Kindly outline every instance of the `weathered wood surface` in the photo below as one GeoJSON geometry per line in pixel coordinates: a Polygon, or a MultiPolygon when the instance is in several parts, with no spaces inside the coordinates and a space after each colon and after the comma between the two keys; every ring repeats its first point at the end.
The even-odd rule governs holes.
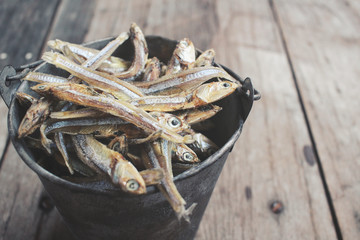
{"type": "MultiPolygon", "coordinates": [[[[0,2],[0,30],[1,34],[0,41],[0,69],[7,65],[19,66],[23,64],[32,62],[38,59],[40,55],[41,47],[42,47],[54,15],[59,1],[55,0],[23,1],[4,0],[0,2]]],[[[1,98],[0,111],[0,153],[3,153],[7,142],[7,122],[6,118],[7,114],[7,108],[1,98]]]]}
{"type": "Polygon", "coordinates": [[[245,77],[250,76],[253,80],[254,86],[258,88],[262,95],[262,99],[254,104],[254,108],[245,124],[243,132],[226,164],[218,182],[198,234],[198,239],[336,239],[336,237],[317,165],[312,154],[310,141],[289,66],[276,22],[268,1],[225,1],[218,5],[218,20],[220,24],[213,42],[213,46],[217,52],[218,61],[223,63],[236,71],[245,77]],[[277,214],[272,211],[270,205],[277,200],[283,204],[283,211],[277,214]],[[307,155],[304,151],[310,151],[307,155]],[[232,14],[222,14],[226,12],[232,14]]]}
{"type": "Polygon", "coordinates": [[[360,88],[359,80],[360,74],[360,14],[359,1],[333,1],[326,1],[275,1],[274,5],[278,13],[281,26],[283,30],[286,42],[298,85],[303,98],[306,112],[327,183],[340,227],[344,239],[360,239],[360,108],[360,100],[359,96],[360,88]]]}
{"type": "MultiPolygon", "coordinates": [[[[243,133],[231,154],[220,177],[195,239],[337,239],[358,239],[360,214],[359,157],[359,102],[355,95],[360,86],[356,82],[360,75],[358,64],[360,53],[359,35],[360,5],[355,1],[344,2],[337,0],[323,2],[267,0],[251,1],[241,0],[215,1],[113,1],[109,0],[81,1],[49,1],[45,4],[37,5],[39,1],[2,1],[0,3],[1,20],[6,17],[13,19],[11,24],[24,26],[23,35],[36,31],[42,31],[29,40],[29,45],[38,44],[32,55],[37,57],[44,48],[46,40],[57,38],[74,42],[90,41],[114,35],[127,30],[132,22],[136,22],[146,34],[160,35],[174,39],[189,37],[199,49],[214,48],[217,53],[216,60],[231,68],[243,77],[250,76],[254,85],[262,94],[262,99],[256,103],[244,127],[243,133]],[[277,200],[283,204],[283,210],[276,214],[270,205],[277,200]],[[301,96],[300,102],[295,81],[298,85],[301,96]],[[325,194],[329,188],[331,198],[325,194]],[[341,231],[336,232],[337,222],[341,231]],[[45,27],[31,31],[40,25],[45,27]],[[28,19],[35,15],[33,22],[28,19]],[[304,116],[308,117],[308,126],[304,116]]],[[[49,203],[36,176],[19,158],[11,145],[6,153],[0,171],[0,239],[73,239],[56,210],[49,203]]],[[[0,29],[6,30],[0,38],[0,52],[8,51],[8,55],[19,57],[0,60],[1,64],[21,64],[29,48],[17,42],[18,31],[6,28],[9,21],[0,21],[0,29]],[[14,47],[5,48],[3,44],[14,47]]],[[[4,120],[6,110],[5,106],[1,116],[4,120]]],[[[5,134],[0,133],[0,138],[6,139],[5,134]]]]}

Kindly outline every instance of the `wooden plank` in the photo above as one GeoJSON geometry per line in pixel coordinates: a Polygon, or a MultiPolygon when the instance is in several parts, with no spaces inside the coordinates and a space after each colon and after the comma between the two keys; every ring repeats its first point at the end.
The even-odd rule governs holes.
{"type": "Polygon", "coordinates": [[[211,1],[182,1],[181,4],[171,1],[139,1],[126,1],[98,0],[92,24],[86,37],[86,41],[94,40],[116,35],[124,31],[128,31],[131,23],[136,22],[141,28],[146,35],[158,35],[177,40],[187,37],[191,39],[196,47],[204,50],[211,45],[212,37],[216,32],[217,23],[214,8],[214,3],[211,1]]]}
{"type": "Polygon", "coordinates": [[[326,180],[334,206],[343,239],[360,239],[360,157],[360,123],[359,119],[360,113],[360,101],[358,94],[360,90],[359,80],[360,32],[359,1],[343,1],[334,0],[330,1],[275,1],[274,5],[279,17],[286,41],[296,77],[303,100],[326,180]]]}
{"type": "MultiPolygon", "coordinates": [[[[0,43],[0,71],[5,66],[10,64],[17,67],[17,66],[34,61],[38,58],[39,50],[42,45],[52,18],[53,13],[56,9],[59,0],[54,0],[48,1],[44,0],[34,1],[4,0],[1,1],[0,14],[0,30],[1,34],[0,43]]],[[[0,156],[2,155],[6,145],[7,137],[7,108],[1,98],[0,109],[0,156]]]]}
{"type": "Polygon", "coordinates": [[[11,143],[6,153],[4,162],[3,163],[0,176],[0,215],[2,216],[0,219],[0,239],[34,239],[37,233],[36,223],[41,219],[41,212],[38,207],[39,201],[39,197],[42,191],[41,183],[35,173],[29,170],[28,166],[19,158],[11,143]]]}
{"type": "Polygon", "coordinates": [[[219,28],[212,42],[217,54],[217,60],[227,65],[244,77],[249,76],[253,79],[254,86],[262,93],[262,99],[255,103],[249,118],[245,124],[243,133],[233,150],[224,168],[210,202],[197,235],[197,239],[333,239],[336,237],[317,166],[311,151],[311,144],[286,57],[279,34],[278,27],[274,20],[268,1],[247,1],[219,1],[216,7],[219,24],[219,28]],[[270,206],[275,200],[283,203],[283,211],[277,214],[270,210],[270,206]]]}
{"type": "MultiPolygon", "coordinates": [[[[3,216],[0,220],[0,239],[51,239],[66,239],[71,239],[71,234],[62,223],[56,210],[42,210],[41,206],[43,201],[44,191],[42,186],[37,177],[21,160],[12,146],[7,152],[0,173],[0,215],[3,216]]],[[[73,42],[81,42],[87,29],[92,16],[93,1],[72,1],[66,0],[61,3],[57,14],[54,21],[54,26],[49,35],[50,39],[56,38],[62,36],[62,39],[73,42]],[[76,31],[70,30],[73,26],[76,26],[76,31]],[[81,12],[81,16],[76,14],[81,12]]],[[[33,61],[40,57],[40,53],[47,38],[46,34],[43,34],[41,39],[34,49],[37,54],[37,58],[30,60],[33,61]]],[[[30,32],[40,27],[37,25],[29,25],[27,31],[30,32]]],[[[22,12],[17,12],[13,19],[21,18],[22,12]]],[[[51,3],[47,1],[42,6],[47,6],[51,3]]],[[[55,16],[54,11],[49,17],[55,16]]],[[[27,25],[20,22],[19,25],[27,25]]],[[[45,8],[45,12],[49,11],[45,8]]],[[[42,14],[34,12],[38,15],[42,14]]],[[[51,21],[47,20],[47,24],[51,21]]],[[[51,27],[47,25],[46,28],[51,27]]],[[[17,6],[22,9],[19,5],[17,6]]]]}

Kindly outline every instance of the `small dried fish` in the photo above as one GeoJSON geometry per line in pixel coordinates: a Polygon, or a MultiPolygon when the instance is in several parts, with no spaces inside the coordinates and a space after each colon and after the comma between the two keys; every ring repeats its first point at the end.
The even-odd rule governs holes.
{"type": "Polygon", "coordinates": [[[154,81],[154,80],[158,79],[161,73],[161,67],[159,59],[155,57],[152,57],[147,63],[144,72],[143,81],[148,82],[154,81]]]}
{"type": "Polygon", "coordinates": [[[170,127],[174,132],[179,133],[187,132],[190,128],[190,125],[185,121],[173,114],[162,112],[155,112],[155,111],[150,113],[152,117],[153,117],[162,125],[166,125],[170,127]]]}
{"type": "Polygon", "coordinates": [[[39,100],[35,100],[27,111],[19,126],[18,131],[18,137],[21,138],[28,135],[32,133],[43,123],[50,113],[50,105],[52,104],[52,100],[47,99],[42,97],[39,100]]]}
{"type": "Polygon", "coordinates": [[[193,91],[182,92],[181,94],[175,94],[167,96],[149,96],[132,100],[130,103],[137,107],[147,111],[157,111],[168,112],[175,111],[183,109],[195,108],[201,106],[217,101],[229,95],[234,92],[239,85],[235,82],[225,81],[215,82],[203,84],[193,91]]]}
{"type": "Polygon", "coordinates": [[[17,100],[18,100],[21,105],[29,107],[36,101],[38,100],[34,97],[28,94],[21,92],[16,92],[16,95],[15,96],[17,100]]]}
{"type": "Polygon", "coordinates": [[[186,201],[182,197],[178,191],[173,181],[173,176],[171,166],[171,159],[170,161],[165,157],[166,153],[163,153],[163,150],[161,146],[160,140],[151,143],[145,144],[145,149],[143,152],[143,158],[147,166],[151,168],[162,168],[164,171],[164,177],[161,181],[159,185],[156,185],[159,189],[164,195],[176,213],[179,220],[183,218],[188,222],[190,222],[190,217],[192,210],[195,208],[196,204],[195,202],[189,209],[185,209],[186,201]]]}
{"type": "Polygon", "coordinates": [[[66,145],[63,133],[61,132],[57,132],[56,134],[55,132],[54,138],[56,145],[61,154],[68,169],[70,173],[70,174],[74,174],[74,170],[69,160],[69,156],[66,147],[66,145]]]}
{"type": "Polygon", "coordinates": [[[156,80],[149,82],[134,82],[134,85],[138,87],[144,94],[151,95],[167,95],[179,93],[185,91],[189,91],[195,89],[203,83],[213,78],[223,78],[232,82],[237,82],[234,78],[229,75],[226,71],[220,68],[216,67],[199,67],[182,71],[175,74],[171,74],[165,75],[156,80]]]}
{"type": "Polygon", "coordinates": [[[155,185],[160,184],[160,183],[164,177],[164,170],[160,168],[156,168],[152,169],[147,169],[139,172],[143,179],[144,179],[146,186],[155,185]]]}
{"type": "Polygon", "coordinates": [[[214,62],[215,52],[213,49],[209,49],[205,51],[195,60],[194,67],[205,67],[212,66],[213,62],[214,62]]]}
{"type": "Polygon", "coordinates": [[[204,155],[204,157],[207,157],[211,155],[216,152],[219,148],[216,144],[204,135],[200,133],[195,133],[193,136],[195,140],[195,142],[191,144],[191,146],[198,155],[204,155]]]}
{"type": "Polygon", "coordinates": [[[175,144],[174,148],[174,152],[177,158],[176,159],[181,162],[188,163],[196,163],[200,162],[200,160],[197,156],[197,155],[191,148],[184,144],[175,144]]]}
{"type": "Polygon", "coordinates": [[[22,79],[29,81],[41,83],[65,83],[70,81],[66,78],[49,74],[37,72],[30,72],[22,79]]]}
{"type": "Polygon", "coordinates": [[[142,130],[138,128],[134,125],[127,122],[120,118],[109,115],[108,116],[96,118],[84,119],[83,118],[77,119],[70,119],[59,121],[54,122],[52,121],[46,122],[46,126],[42,132],[45,136],[53,132],[55,133],[60,132],[72,135],[81,134],[91,134],[103,137],[108,137],[115,136],[119,132],[123,132],[127,137],[134,138],[140,138],[146,136],[142,130]]]}
{"type": "Polygon", "coordinates": [[[83,108],[79,109],[66,111],[52,112],[51,112],[49,116],[49,117],[53,119],[62,120],[66,119],[67,120],[71,119],[86,118],[97,118],[106,115],[106,113],[104,113],[95,109],[89,108],[83,108]]]}
{"type": "Polygon", "coordinates": [[[146,41],[144,36],[140,28],[134,23],[132,23],[130,29],[130,37],[132,40],[134,47],[134,56],[133,61],[130,67],[125,71],[115,71],[114,70],[113,75],[120,79],[128,81],[130,81],[134,80],[137,76],[141,74],[144,69],[148,56],[148,50],[146,41]]]}
{"type": "MultiPolygon", "coordinates": [[[[81,61],[84,61],[92,57],[100,51],[95,49],[84,47],[84,46],[63,41],[57,39],[55,40],[48,41],[48,45],[53,49],[62,52],[64,52],[64,48],[65,46],[69,48],[72,53],[74,53],[83,59],[85,59],[81,61]]],[[[111,56],[111,57],[107,59],[103,62],[99,68],[100,71],[106,72],[111,74],[114,70],[119,71],[124,71],[129,68],[130,64],[129,62],[117,57],[111,56]]]]}
{"type": "Polygon", "coordinates": [[[59,67],[69,72],[73,75],[81,79],[94,87],[102,90],[112,94],[120,99],[127,100],[133,98],[137,98],[143,96],[142,92],[134,86],[132,84],[122,81],[111,75],[86,68],[71,61],[64,56],[57,53],[45,52],[42,58],[46,61],[59,67]]]}
{"type": "MultiPolygon", "coordinates": [[[[222,109],[221,107],[211,104],[207,104],[209,105],[202,106],[198,108],[190,109],[183,111],[180,112],[176,114],[179,118],[191,125],[191,124],[195,124],[199,122],[201,122],[208,119],[212,117],[222,109]]],[[[50,116],[51,118],[51,113],[50,116]]]]}
{"type": "Polygon", "coordinates": [[[191,135],[181,136],[174,132],[166,125],[161,125],[148,113],[126,102],[105,97],[95,92],[91,89],[83,85],[70,83],[66,84],[57,84],[40,84],[33,87],[31,89],[40,94],[51,95],[63,100],[69,101],[81,105],[95,108],[99,110],[121,118],[133,124],[142,129],[149,134],[159,131],[162,131],[161,137],[177,143],[189,143],[193,142],[191,135]]]}
{"type": "Polygon", "coordinates": [[[75,135],[77,136],[72,136],[72,138],[78,157],[85,163],[90,166],[92,166],[99,171],[99,169],[107,174],[111,179],[113,183],[120,186],[124,191],[135,194],[141,194],[146,193],[146,186],[144,180],[134,166],[128,161],[119,153],[108,148],[104,145],[89,135],[75,135]]]}
{"type": "Polygon", "coordinates": [[[169,62],[167,67],[166,74],[174,74],[179,72],[182,70],[188,69],[192,67],[192,66],[195,61],[195,48],[193,44],[188,38],[185,38],[182,40],[177,44],[172,56],[169,62]]]}

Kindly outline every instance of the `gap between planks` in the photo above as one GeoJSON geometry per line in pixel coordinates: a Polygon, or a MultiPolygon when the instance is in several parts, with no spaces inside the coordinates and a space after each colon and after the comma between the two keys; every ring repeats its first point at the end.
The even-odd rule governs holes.
{"type": "Polygon", "coordinates": [[[279,30],[282,45],[284,49],[291,73],[295,86],[298,97],[304,117],[306,125],[309,135],[313,150],[314,156],[318,165],[319,172],[324,189],[329,208],[332,218],[337,237],[339,240],[343,239],[340,226],[338,220],[329,189],[324,172],[321,162],[320,156],[319,156],[315,141],[310,124],[299,85],[293,64],[290,56],[289,51],[283,30],[279,19],[274,0],[269,0],[269,4],[276,24],[279,30]]]}

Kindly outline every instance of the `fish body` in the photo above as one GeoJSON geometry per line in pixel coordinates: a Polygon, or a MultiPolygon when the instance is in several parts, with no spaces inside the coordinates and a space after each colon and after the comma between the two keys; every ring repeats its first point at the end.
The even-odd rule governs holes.
{"type": "MultiPolygon", "coordinates": [[[[81,58],[83,62],[88,59],[89,59],[98,53],[100,51],[95,49],[82,46],[82,45],[70,43],[56,39],[57,40],[52,40],[48,41],[48,45],[53,49],[64,53],[64,49],[66,45],[72,53],[74,53],[81,58]]],[[[104,61],[98,69],[101,71],[106,72],[111,74],[115,71],[113,70],[120,71],[125,71],[130,66],[129,62],[117,57],[112,56],[105,60],[104,61]]]]}
{"type": "Polygon", "coordinates": [[[120,186],[122,190],[135,194],[142,194],[146,193],[146,186],[144,181],[140,174],[132,164],[124,158],[122,154],[119,153],[108,148],[104,145],[89,135],[77,135],[71,137],[78,156],[83,162],[92,167],[106,173],[111,179],[113,183],[120,186]]]}
{"type": "Polygon", "coordinates": [[[203,121],[208,119],[212,117],[222,109],[221,107],[211,104],[207,104],[209,105],[202,106],[197,108],[191,109],[186,110],[179,113],[177,113],[177,116],[184,121],[191,125],[191,124],[195,124],[203,121]]]}
{"type": "Polygon", "coordinates": [[[105,97],[97,93],[85,86],[78,84],[73,84],[69,83],[67,84],[40,84],[32,87],[33,90],[41,94],[50,94],[60,99],[72,102],[81,105],[95,108],[99,110],[121,118],[124,120],[129,122],[144,130],[146,133],[150,134],[155,132],[162,131],[161,137],[177,143],[191,143],[193,141],[190,135],[182,136],[174,132],[166,126],[161,125],[148,113],[126,102],[105,97]]]}
{"type": "Polygon", "coordinates": [[[193,44],[188,38],[184,38],[177,44],[175,48],[172,56],[167,66],[166,74],[174,74],[183,70],[191,68],[195,60],[195,48],[193,44]]]}
{"type": "Polygon", "coordinates": [[[213,78],[224,78],[235,83],[237,81],[232,77],[224,70],[220,68],[216,67],[199,67],[197,68],[193,68],[179,72],[175,74],[168,74],[163,76],[156,80],[149,82],[137,82],[133,84],[145,94],[148,95],[167,95],[174,94],[195,89],[203,83],[213,78]]]}
{"type": "Polygon", "coordinates": [[[50,107],[53,101],[42,97],[38,100],[35,100],[27,111],[19,126],[18,131],[18,137],[21,138],[28,135],[32,133],[46,120],[50,113],[50,107]]]}
{"type": "Polygon", "coordinates": [[[58,53],[46,52],[42,58],[46,61],[54,65],[67,71],[73,75],[81,79],[94,87],[95,87],[112,94],[117,97],[122,99],[126,99],[137,98],[143,96],[142,92],[135,87],[131,84],[124,81],[122,81],[111,75],[86,68],[71,61],[64,56],[58,53]]]}
{"type": "Polygon", "coordinates": [[[134,48],[134,57],[131,66],[125,71],[115,71],[114,70],[113,75],[120,79],[127,81],[131,81],[141,74],[144,69],[146,63],[148,58],[148,49],[144,34],[142,32],[140,28],[134,23],[132,23],[130,27],[130,38],[132,41],[134,48]]]}
{"type": "Polygon", "coordinates": [[[225,81],[215,82],[203,84],[193,91],[182,92],[181,94],[175,94],[168,96],[149,96],[132,100],[130,103],[144,110],[149,111],[155,111],[168,112],[199,107],[219,100],[229,95],[234,92],[239,85],[235,82],[225,81]]]}
{"type": "Polygon", "coordinates": [[[212,66],[213,62],[214,62],[215,52],[213,49],[209,49],[205,51],[195,60],[194,67],[205,67],[212,66]]]}

